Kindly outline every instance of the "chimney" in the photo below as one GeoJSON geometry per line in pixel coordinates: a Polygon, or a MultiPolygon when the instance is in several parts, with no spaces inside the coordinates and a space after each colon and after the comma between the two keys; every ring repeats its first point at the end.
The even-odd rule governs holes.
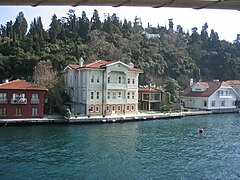
{"type": "Polygon", "coordinates": [[[134,65],[131,61],[128,65],[131,67],[129,68],[134,68],[134,65]]]}
{"type": "Polygon", "coordinates": [[[193,79],[194,78],[191,78],[190,81],[190,87],[193,86],[193,82],[194,84],[193,79]]]}
{"type": "Polygon", "coordinates": [[[79,61],[79,66],[82,67],[83,67],[84,61],[85,60],[81,57],[79,61]]]}

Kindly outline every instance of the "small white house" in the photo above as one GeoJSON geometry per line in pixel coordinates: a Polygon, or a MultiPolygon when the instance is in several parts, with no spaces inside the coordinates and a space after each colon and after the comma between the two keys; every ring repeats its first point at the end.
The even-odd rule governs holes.
{"type": "Polygon", "coordinates": [[[238,93],[226,82],[214,81],[210,82],[198,82],[189,87],[182,92],[180,92],[180,99],[185,107],[188,108],[198,109],[211,110],[219,110],[236,109],[236,102],[239,97],[238,93]]]}

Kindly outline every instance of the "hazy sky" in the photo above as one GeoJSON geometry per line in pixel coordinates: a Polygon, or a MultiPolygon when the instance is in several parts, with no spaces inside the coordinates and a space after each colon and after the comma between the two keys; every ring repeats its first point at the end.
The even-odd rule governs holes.
{"type": "Polygon", "coordinates": [[[173,19],[175,30],[177,25],[181,25],[186,33],[189,29],[189,33],[193,27],[197,27],[199,34],[202,27],[207,21],[209,28],[208,27],[209,34],[212,28],[219,34],[220,39],[224,39],[231,42],[236,38],[237,34],[240,34],[240,11],[234,10],[209,10],[203,9],[199,10],[180,8],[161,8],[139,7],[120,7],[116,8],[112,7],[96,6],[80,6],[76,7],[66,6],[40,6],[36,7],[24,6],[0,6],[0,24],[6,25],[6,22],[11,20],[15,21],[15,19],[19,12],[22,11],[27,19],[29,26],[34,17],[41,16],[43,24],[45,29],[48,29],[53,14],[56,14],[58,18],[65,16],[69,9],[75,10],[76,15],[80,17],[82,10],[86,12],[89,19],[91,18],[93,13],[94,9],[97,9],[102,21],[104,20],[104,13],[112,15],[114,12],[123,21],[125,17],[129,21],[133,21],[135,16],[141,18],[144,27],[146,27],[149,21],[151,25],[156,27],[158,25],[163,26],[168,25],[168,19],[173,19]]]}

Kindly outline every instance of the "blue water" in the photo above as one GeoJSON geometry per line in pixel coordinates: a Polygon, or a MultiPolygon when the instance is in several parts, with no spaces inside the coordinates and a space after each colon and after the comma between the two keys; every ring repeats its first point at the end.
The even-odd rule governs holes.
{"type": "Polygon", "coordinates": [[[84,125],[52,125],[17,127],[0,127],[0,179],[240,179],[240,114],[215,115],[202,116],[168,120],[161,120],[108,124],[84,125]],[[198,134],[198,127],[205,128],[205,134],[198,134]]]}

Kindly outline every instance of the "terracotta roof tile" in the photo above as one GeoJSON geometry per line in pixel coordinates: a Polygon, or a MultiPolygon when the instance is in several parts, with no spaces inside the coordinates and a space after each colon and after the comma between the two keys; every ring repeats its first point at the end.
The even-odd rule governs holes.
{"type": "Polygon", "coordinates": [[[143,72],[143,70],[135,68],[128,68],[129,71],[138,71],[143,72]]]}
{"type": "Polygon", "coordinates": [[[193,88],[189,87],[182,92],[180,92],[180,96],[197,97],[210,97],[215,91],[221,87],[232,87],[230,86],[225,82],[214,81],[210,82],[197,82],[199,83],[205,87],[209,86],[208,87],[206,90],[206,91],[201,92],[199,91],[192,91],[192,89],[193,88]]]}
{"type": "Polygon", "coordinates": [[[240,85],[240,80],[229,80],[225,82],[228,83],[230,85],[240,85]]]}
{"type": "MultiPolygon", "coordinates": [[[[96,60],[96,61],[84,64],[83,67],[84,68],[101,68],[106,67],[104,66],[117,62],[115,61],[110,61],[100,60],[96,60]]],[[[70,64],[67,66],[69,66],[73,69],[81,68],[79,67],[81,66],[74,64],[70,64]]],[[[143,72],[142,70],[135,68],[128,68],[129,71],[138,71],[143,72]]]]}
{"type": "Polygon", "coordinates": [[[38,87],[37,85],[24,81],[26,80],[22,80],[16,79],[18,80],[14,80],[6,83],[0,84],[0,89],[9,90],[9,89],[20,90],[42,90],[46,91],[46,89],[38,87]]]}
{"type": "Polygon", "coordinates": [[[68,66],[72,68],[72,69],[76,69],[80,67],[79,65],[75,64],[69,64],[68,66]]]}
{"type": "Polygon", "coordinates": [[[102,60],[98,60],[90,63],[85,64],[83,67],[92,68],[100,68],[112,63],[114,62],[112,61],[106,61],[102,60]]]}
{"type": "Polygon", "coordinates": [[[161,90],[153,88],[138,88],[138,91],[141,92],[163,92],[161,90]]]}

